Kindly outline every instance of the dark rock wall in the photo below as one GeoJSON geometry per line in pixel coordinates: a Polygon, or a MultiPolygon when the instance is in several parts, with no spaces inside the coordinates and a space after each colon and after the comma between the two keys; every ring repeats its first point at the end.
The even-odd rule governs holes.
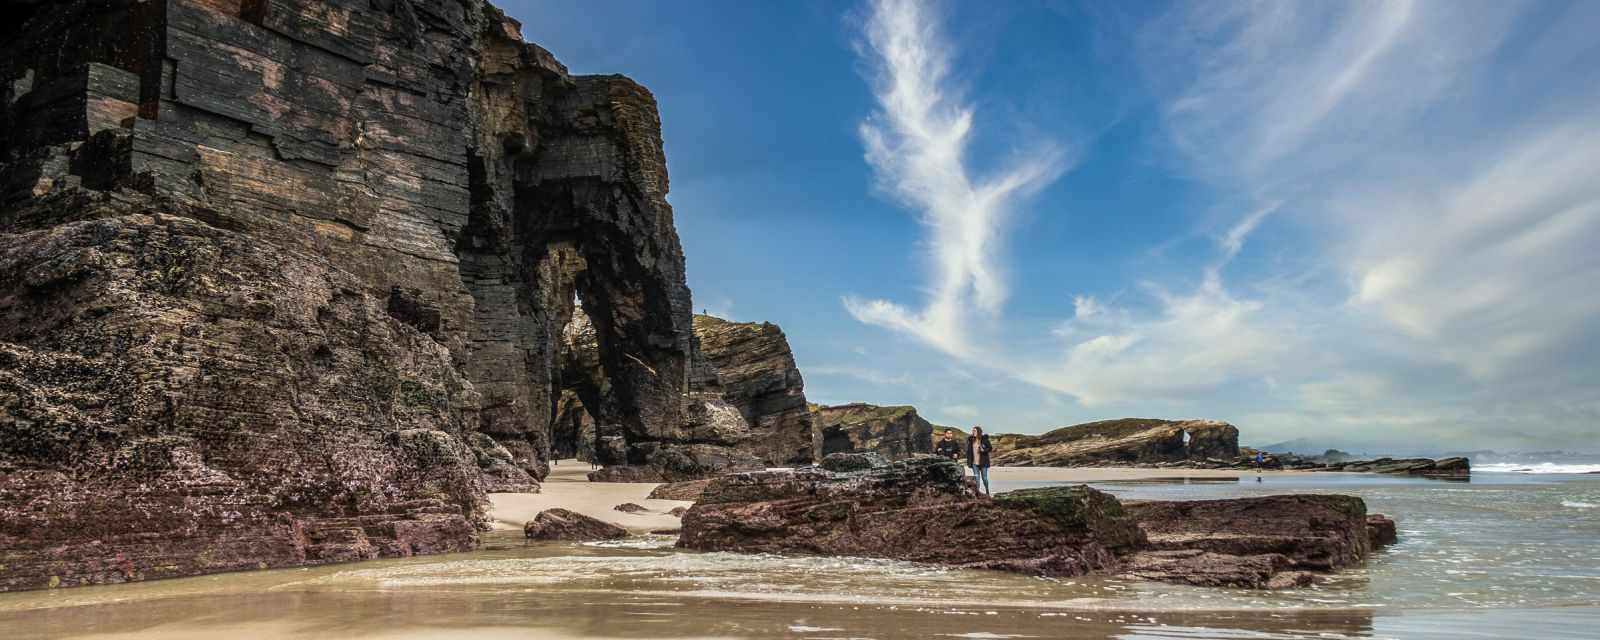
{"type": "MultiPolygon", "coordinates": [[[[844,405],[816,407],[814,418],[822,455],[843,452],[874,452],[891,459],[900,459],[921,453],[931,453],[935,436],[933,425],[918,415],[914,406],[892,406],[884,407],[862,403],[853,403],[844,405]]],[[[959,439],[965,448],[965,436],[959,439]]]]}
{"type": "Polygon", "coordinates": [[[484,518],[484,490],[528,490],[547,471],[551,424],[560,401],[562,336],[578,298],[594,320],[596,355],[610,388],[600,422],[642,441],[679,429],[691,347],[689,296],[672,218],[655,104],[648,91],[621,76],[573,77],[543,49],[521,42],[518,25],[481,0],[71,0],[12,3],[0,32],[0,546],[0,591],[469,549],[484,518]]]}
{"type": "Polygon", "coordinates": [[[755,436],[743,448],[770,466],[790,466],[813,462],[813,424],[803,389],[804,383],[786,338],[780,327],[771,323],[737,323],[706,315],[695,315],[693,319],[695,354],[698,367],[694,388],[698,391],[718,393],[739,409],[755,436]]]}

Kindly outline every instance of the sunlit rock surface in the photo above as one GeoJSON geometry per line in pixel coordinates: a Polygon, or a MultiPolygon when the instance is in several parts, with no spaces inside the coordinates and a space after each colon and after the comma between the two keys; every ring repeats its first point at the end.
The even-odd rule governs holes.
{"type": "Polygon", "coordinates": [[[647,90],[622,76],[573,76],[543,48],[521,41],[520,26],[481,0],[318,1],[314,0],[68,0],[13,3],[0,30],[0,563],[0,590],[63,586],[468,549],[485,523],[484,490],[531,490],[549,469],[551,420],[560,406],[562,335],[580,299],[598,335],[596,361],[611,391],[593,410],[616,436],[643,442],[682,424],[692,334],[683,256],[673,224],[655,102],[647,90]]]}

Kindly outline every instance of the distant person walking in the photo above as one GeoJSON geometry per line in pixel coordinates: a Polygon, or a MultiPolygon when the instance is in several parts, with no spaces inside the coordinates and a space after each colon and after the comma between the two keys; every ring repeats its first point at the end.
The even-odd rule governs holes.
{"type": "Polygon", "coordinates": [[[939,457],[946,459],[958,461],[962,455],[962,446],[956,439],[956,433],[954,429],[947,429],[938,443],[935,448],[935,454],[939,457]]]}
{"type": "Polygon", "coordinates": [[[966,459],[969,466],[973,471],[975,479],[980,483],[985,494],[991,496],[988,471],[991,463],[990,457],[993,449],[988,436],[984,432],[981,426],[974,426],[967,442],[966,453],[966,459]]]}

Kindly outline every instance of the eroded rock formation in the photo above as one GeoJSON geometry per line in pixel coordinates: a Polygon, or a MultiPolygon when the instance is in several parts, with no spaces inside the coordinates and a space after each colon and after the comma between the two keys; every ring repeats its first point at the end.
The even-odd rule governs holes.
{"type": "MultiPolygon", "coordinates": [[[[588,476],[595,481],[656,482],[685,480],[767,467],[806,464],[813,460],[812,421],[803,392],[803,381],[782,330],[772,323],[737,323],[699,314],[693,320],[694,334],[689,383],[676,428],[662,428],[644,437],[607,426],[603,410],[597,418],[597,460],[606,466],[588,476]]],[[[567,334],[570,353],[562,358],[569,380],[585,405],[606,407],[612,390],[593,356],[597,346],[580,314],[567,334]]],[[[554,438],[559,442],[569,437],[559,431],[554,438]]]]}
{"type": "Polygon", "coordinates": [[[522,42],[518,24],[481,0],[68,0],[12,3],[0,36],[0,472],[0,590],[74,585],[471,548],[484,521],[484,490],[529,490],[547,471],[552,420],[561,403],[563,333],[579,304],[593,321],[596,365],[608,387],[594,422],[629,442],[657,442],[683,427],[692,335],[683,257],[673,223],[655,103],[648,91],[622,76],[573,76],[544,49],[522,42]]]}
{"type": "Polygon", "coordinates": [[[742,448],[772,466],[791,466],[813,462],[812,419],[803,390],[803,380],[783,331],[773,323],[738,323],[703,314],[693,318],[697,369],[691,385],[695,391],[718,394],[740,410],[755,436],[742,448]]]}
{"type": "Polygon", "coordinates": [[[1133,418],[1088,423],[1054,430],[1038,436],[1017,437],[1014,449],[993,457],[996,466],[1079,466],[1102,465],[1150,465],[1158,463],[1213,459],[1231,461],[1239,457],[1238,429],[1227,423],[1207,420],[1176,421],[1133,418]]]}
{"type": "Polygon", "coordinates": [[[816,406],[813,410],[820,456],[844,452],[872,452],[893,460],[902,459],[915,454],[932,452],[934,426],[918,415],[914,406],[879,406],[862,403],[852,403],[838,406],[816,406]]]}
{"type": "Polygon", "coordinates": [[[1304,495],[1184,502],[1120,503],[1116,498],[1086,486],[1031,489],[980,497],[957,463],[924,456],[858,471],[838,473],[817,468],[738,474],[713,479],[684,516],[679,546],[700,550],[864,556],[1013,571],[1048,576],[1123,574],[1140,578],[1212,586],[1283,588],[1309,584],[1316,575],[1361,563],[1376,546],[1393,540],[1382,532],[1384,519],[1367,517],[1364,501],[1350,496],[1304,495]]]}

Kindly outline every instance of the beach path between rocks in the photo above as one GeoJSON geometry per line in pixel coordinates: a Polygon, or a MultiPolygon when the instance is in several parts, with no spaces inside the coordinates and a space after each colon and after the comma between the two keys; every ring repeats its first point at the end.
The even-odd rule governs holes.
{"type": "Polygon", "coordinates": [[[649,499],[645,498],[658,483],[633,483],[589,482],[585,476],[590,470],[589,464],[578,460],[561,460],[543,482],[540,493],[490,493],[491,516],[497,529],[522,530],[524,524],[546,509],[559,507],[617,525],[636,533],[679,527],[679,519],[666,513],[676,507],[692,505],[687,501],[649,499]],[[614,506],[630,502],[645,506],[650,511],[634,514],[615,511],[614,506]]]}

